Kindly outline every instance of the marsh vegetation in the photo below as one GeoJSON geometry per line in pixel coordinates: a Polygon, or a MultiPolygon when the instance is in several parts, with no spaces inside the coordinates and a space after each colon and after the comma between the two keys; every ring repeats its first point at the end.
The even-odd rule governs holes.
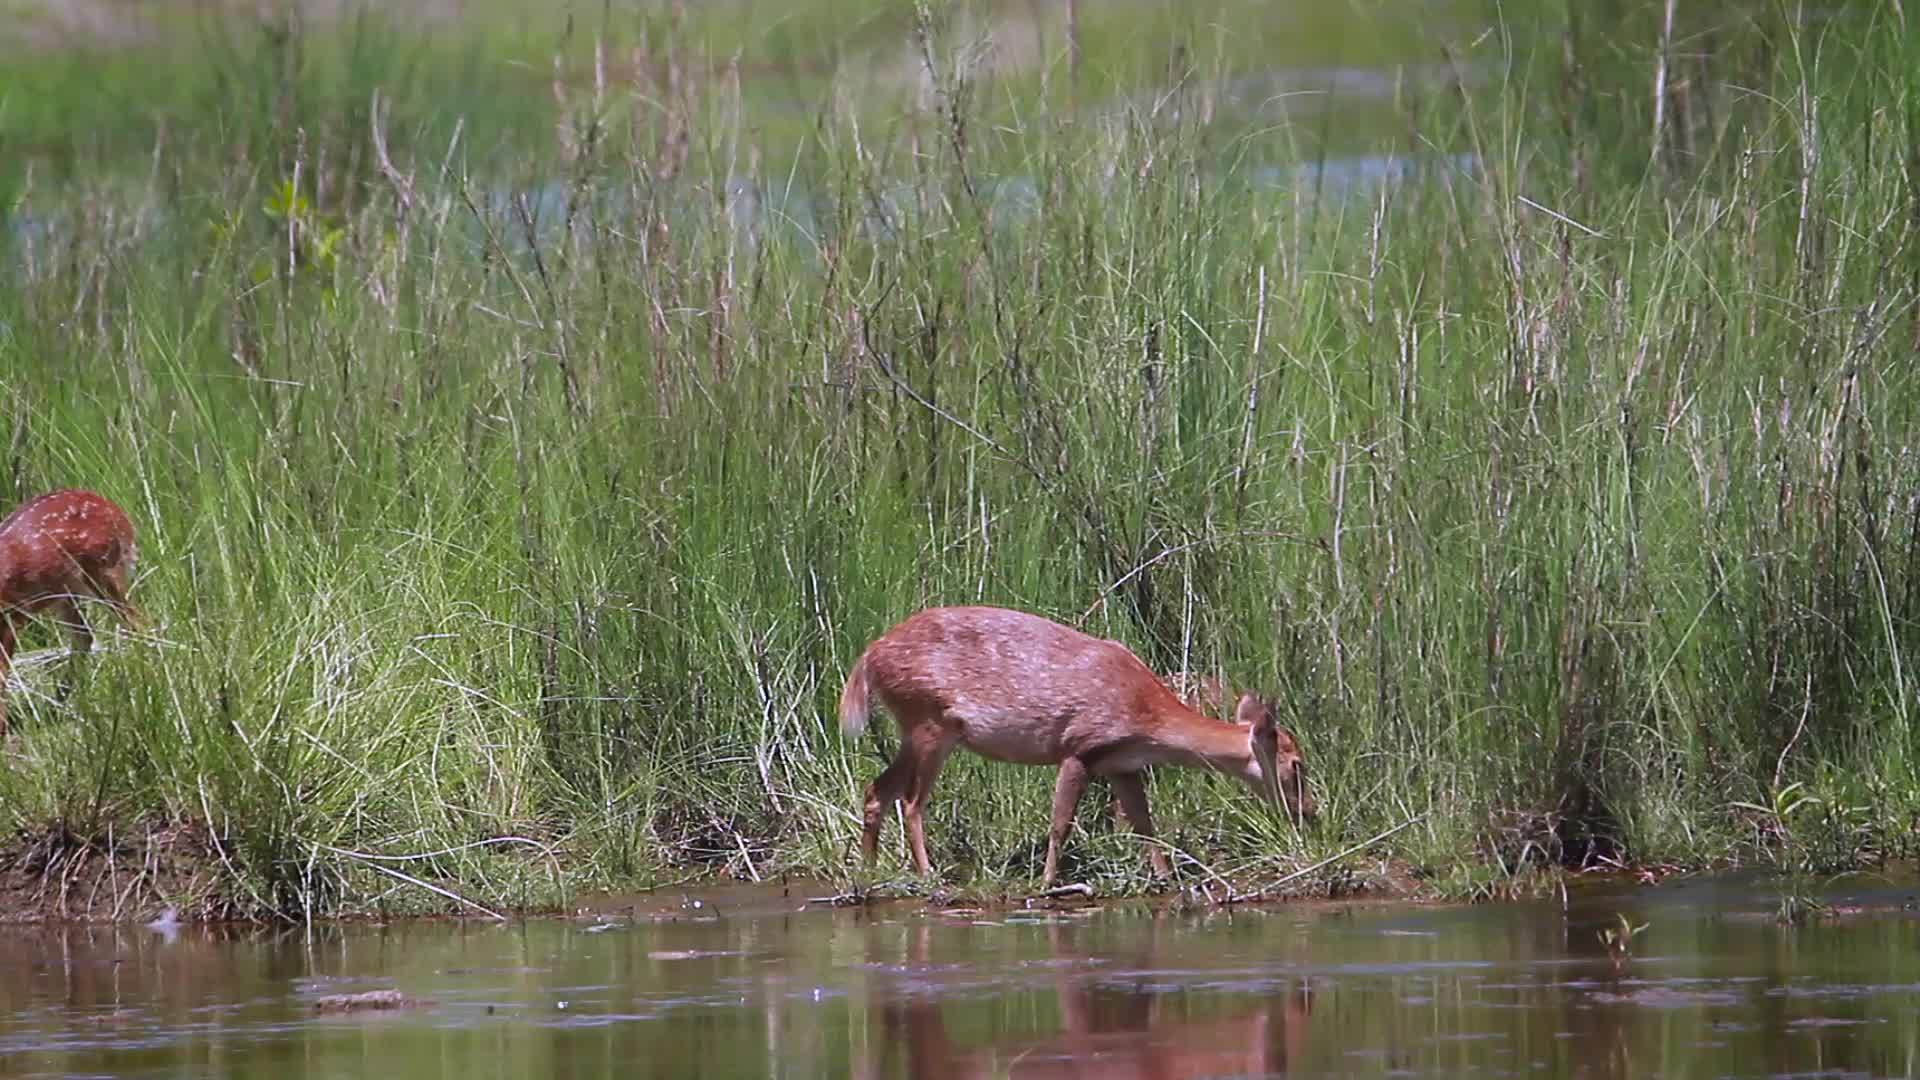
{"type": "MultiPolygon", "coordinates": [[[[704,4],[530,11],[479,5],[405,25],[369,13],[155,18],[136,41],[44,52],[0,65],[0,504],[63,485],[96,488],[139,525],[142,633],[111,636],[64,701],[24,662],[0,774],[5,886],[23,908],[257,915],[548,905],[593,885],[853,872],[859,792],[893,747],[838,739],[833,704],[860,648],[919,606],[979,601],[1029,609],[1129,645],[1158,671],[1208,671],[1275,696],[1310,765],[1320,822],[1301,831],[1218,777],[1165,770],[1151,780],[1157,823],[1187,883],[1253,891],[1357,848],[1288,887],[1341,890],[1408,873],[1453,894],[1493,893],[1555,865],[1791,863],[1809,873],[1913,853],[1920,760],[1910,653],[1920,618],[1920,308],[1920,41],[1902,4],[1353,4],[1327,15],[1221,0],[1184,4],[704,4]]],[[[1038,877],[1050,780],[1039,772],[955,759],[929,831],[955,884],[991,893],[1038,877]]],[[[1131,838],[1085,807],[1064,870],[1111,892],[1147,883],[1131,838]]]]}

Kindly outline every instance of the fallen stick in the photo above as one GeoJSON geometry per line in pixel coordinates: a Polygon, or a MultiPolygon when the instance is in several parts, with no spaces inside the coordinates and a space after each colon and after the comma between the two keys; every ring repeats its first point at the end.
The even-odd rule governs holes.
{"type": "Polygon", "coordinates": [[[1317,863],[1284,876],[1257,891],[1247,894],[1230,895],[1221,903],[1230,904],[1261,900],[1283,885],[1334,863],[1423,820],[1427,815],[1422,813],[1317,863]]]}

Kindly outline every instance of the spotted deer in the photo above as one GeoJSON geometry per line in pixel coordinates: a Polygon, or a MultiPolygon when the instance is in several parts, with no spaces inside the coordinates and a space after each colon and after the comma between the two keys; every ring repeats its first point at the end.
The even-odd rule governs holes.
{"type": "Polygon", "coordinates": [[[130,625],[138,625],[142,619],[127,598],[136,556],[135,532],[127,515],[111,501],[90,491],[66,489],[29,499],[0,522],[0,738],[6,733],[5,686],[21,622],[44,612],[68,630],[75,654],[91,651],[93,636],[81,602],[95,600],[103,602],[130,625]]]}

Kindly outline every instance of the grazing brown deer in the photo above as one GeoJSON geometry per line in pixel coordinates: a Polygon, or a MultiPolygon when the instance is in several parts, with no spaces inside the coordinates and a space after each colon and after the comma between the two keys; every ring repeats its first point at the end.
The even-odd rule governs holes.
{"type": "MultiPolygon", "coordinates": [[[[1141,769],[1159,763],[1209,767],[1237,778],[1304,820],[1315,813],[1301,753],[1292,735],[1278,725],[1270,706],[1250,693],[1240,697],[1233,722],[1211,719],[1188,706],[1126,647],[1028,613],[993,607],[945,607],[926,609],[902,621],[870,644],[850,671],[840,704],[841,729],[848,739],[863,733],[874,700],[886,706],[902,729],[902,745],[892,764],[868,787],[864,801],[863,852],[869,865],[875,858],[884,814],[895,801],[901,804],[908,850],[920,874],[933,872],[924,839],[924,811],[943,762],[956,745],[1010,764],[1058,765],[1043,883],[1051,886],[1076,805],[1093,777],[1106,777],[1135,832],[1150,841],[1154,834],[1141,769]]],[[[1148,856],[1156,875],[1171,872],[1165,852],[1149,843],[1148,856]]]]}
{"type": "Polygon", "coordinates": [[[21,620],[44,611],[68,629],[75,654],[90,652],[94,638],[81,607],[81,600],[102,600],[131,626],[142,620],[126,596],[133,577],[136,548],[132,524],[120,507],[96,493],[80,490],[59,490],[30,499],[0,522],[0,737],[6,733],[5,685],[21,620]]]}

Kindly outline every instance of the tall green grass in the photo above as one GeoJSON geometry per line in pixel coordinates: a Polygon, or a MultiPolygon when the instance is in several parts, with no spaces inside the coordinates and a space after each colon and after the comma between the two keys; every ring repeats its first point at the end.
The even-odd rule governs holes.
{"type": "MultiPolygon", "coordinates": [[[[208,839],[190,904],[249,914],[551,903],[575,889],[712,873],[845,875],[852,868],[856,798],[894,743],[891,728],[846,746],[832,721],[841,676],[869,639],[923,604],[981,601],[1029,608],[1131,644],[1156,668],[1204,668],[1276,694],[1310,761],[1323,820],[1302,834],[1220,778],[1164,769],[1153,781],[1156,816],[1191,880],[1258,886],[1357,846],[1341,873],[1364,880],[1389,858],[1469,889],[1559,861],[1856,863],[1906,852],[1920,799],[1911,654],[1920,581],[1916,443],[1916,40],[1898,10],[1715,9],[1668,27],[1659,5],[1613,4],[1441,34],[1447,80],[1407,80],[1368,145],[1427,163],[1399,184],[1280,183],[1265,170],[1326,149],[1339,120],[1228,107],[1226,34],[1168,34],[1160,93],[1074,94],[1060,44],[1036,74],[985,65],[970,22],[925,11],[896,34],[925,77],[895,92],[825,93],[787,126],[683,24],[658,23],[621,74],[561,87],[543,124],[477,147],[396,61],[371,63],[297,125],[256,104],[339,72],[229,59],[262,93],[228,96],[131,163],[111,155],[13,198],[0,281],[0,496],[87,484],[124,503],[143,533],[137,599],[159,625],[98,657],[63,703],[37,668],[14,695],[0,806],[19,845],[112,849],[127,866],[185,827],[208,839]],[[1747,810],[1795,781],[1818,800],[1787,826],[1747,810]]],[[[928,830],[940,866],[989,890],[1037,875],[1051,776],[958,755],[946,770],[928,830]]],[[[1088,809],[1073,871],[1115,889],[1137,887],[1143,865],[1132,839],[1088,809]]]]}

